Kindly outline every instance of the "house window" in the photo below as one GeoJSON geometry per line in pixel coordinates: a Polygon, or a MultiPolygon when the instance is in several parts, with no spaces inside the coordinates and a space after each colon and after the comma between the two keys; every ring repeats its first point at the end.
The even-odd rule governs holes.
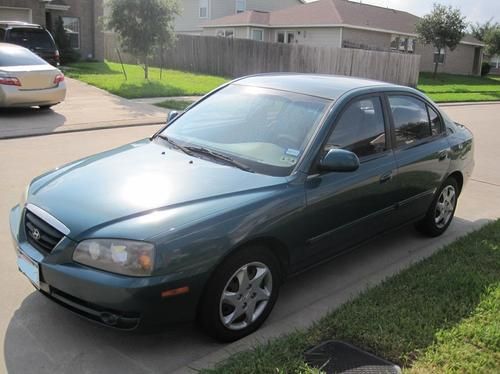
{"type": "Polygon", "coordinates": [[[415,52],[416,44],[416,39],[414,38],[410,38],[408,39],[407,52],[409,53],[413,53],[415,52]]]}
{"type": "Polygon", "coordinates": [[[246,0],[236,0],[236,13],[241,13],[246,11],[246,0]]]}
{"type": "Polygon", "coordinates": [[[62,17],[63,24],[65,31],[69,38],[71,48],[76,49],[80,49],[80,19],[76,17],[62,17]]]}
{"type": "Polygon", "coordinates": [[[209,0],[199,0],[199,18],[205,19],[209,17],[208,16],[209,0]]]}
{"type": "Polygon", "coordinates": [[[404,52],[405,52],[407,48],[408,38],[402,37],[400,37],[399,40],[399,51],[404,52]]]}
{"type": "Polygon", "coordinates": [[[264,39],[264,30],[260,29],[252,29],[251,34],[251,39],[258,41],[263,41],[264,39]]]}
{"type": "Polygon", "coordinates": [[[434,52],[434,63],[438,62],[440,64],[444,64],[445,60],[445,49],[443,48],[441,48],[439,52],[434,52]]]}
{"type": "Polygon", "coordinates": [[[216,32],[216,36],[218,37],[233,38],[234,36],[234,29],[218,29],[216,32]]]}
{"type": "Polygon", "coordinates": [[[391,37],[391,41],[390,46],[391,50],[397,50],[399,46],[399,36],[395,35],[392,35],[391,37]]]}
{"type": "Polygon", "coordinates": [[[289,31],[283,32],[285,31],[281,31],[277,33],[277,42],[279,43],[283,43],[290,44],[295,43],[295,34],[293,31],[289,31]]]}

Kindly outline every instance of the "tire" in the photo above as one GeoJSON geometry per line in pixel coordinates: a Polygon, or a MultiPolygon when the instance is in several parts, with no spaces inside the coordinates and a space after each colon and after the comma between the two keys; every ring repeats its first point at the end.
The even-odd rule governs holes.
{"type": "Polygon", "coordinates": [[[48,110],[54,105],[42,105],[38,107],[41,109],[39,110],[48,110]]]}
{"type": "Polygon", "coordinates": [[[442,185],[436,194],[434,199],[432,202],[424,219],[417,223],[416,226],[417,230],[426,235],[432,237],[436,237],[442,235],[447,230],[453,219],[457,205],[459,194],[458,184],[455,178],[449,177],[442,185]]]}
{"type": "Polygon", "coordinates": [[[258,329],[269,315],[277,299],[281,280],[279,260],[267,249],[259,246],[252,246],[243,249],[228,257],[215,271],[207,285],[200,305],[198,319],[201,326],[209,335],[218,340],[225,342],[235,341],[248,335],[258,329]],[[255,281],[257,276],[259,280],[255,281]]]}

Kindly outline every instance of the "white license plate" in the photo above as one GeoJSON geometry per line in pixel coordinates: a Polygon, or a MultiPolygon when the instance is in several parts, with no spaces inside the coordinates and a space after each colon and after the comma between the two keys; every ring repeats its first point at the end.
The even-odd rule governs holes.
{"type": "Polygon", "coordinates": [[[32,282],[35,287],[40,288],[39,269],[39,265],[28,256],[21,251],[18,251],[17,258],[17,264],[20,271],[32,282]]]}

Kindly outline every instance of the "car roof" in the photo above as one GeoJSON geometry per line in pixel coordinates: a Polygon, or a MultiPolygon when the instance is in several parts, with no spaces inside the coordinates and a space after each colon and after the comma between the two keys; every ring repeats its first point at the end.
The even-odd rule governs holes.
{"type": "Polygon", "coordinates": [[[263,74],[244,77],[233,82],[234,84],[275,89],[319,97],[331,100],[335,100],[347,92],[356,89],[378,87],[401,87],[394,84],[373,80],[351,77],[331,75],[309,74],[285,73],[281,74],[263,74]]]}
{"type": "Polygon", "coordinates": [[[44,29],[41,25],[18,21],[4,21],[0,20],[0,27],[5,28],[15,28],[13,27],[20,28],[31,28],[44,29]]]}

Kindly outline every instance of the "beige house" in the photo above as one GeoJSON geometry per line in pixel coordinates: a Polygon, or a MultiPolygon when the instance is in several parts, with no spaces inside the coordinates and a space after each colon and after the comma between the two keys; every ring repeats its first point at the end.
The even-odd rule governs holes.
{"type": "Polygon", "coordinates": [[[175,29],[176,33],[200,35],[203,31],[202,24],[208,21],[231,15],[243,13],[248,10],[271,11],[290,7],[307,2],[302,0],[178,0],[181,10],[181,14],[176,18],[175,29]]]}
{"type": "Polygon", "coordinates": [[[439,60],[439,71],[456,74],[476,75],[480,74],[484,44],[470,36],[466,36],[454,51],[445,50],[438,53],[431,47],[418,44],[415,26],[420,17],[403,11],[343,0],[318,0],[318,1],[297,5],[274,11],[251,10],[216,19],[206,21],[203,25],[203,35],[254,39],[260,41],[284,43],[305,44],[315,46],[326,46],[344,48],[355,48],[388,51],[399,53],[415,53],[421,55],[420,71],[433,71],[434,59],[439,60]]]}

